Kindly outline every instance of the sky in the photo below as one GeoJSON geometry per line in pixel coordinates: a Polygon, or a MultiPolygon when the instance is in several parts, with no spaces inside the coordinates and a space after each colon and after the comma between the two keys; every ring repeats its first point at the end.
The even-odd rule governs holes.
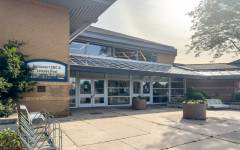
{"type": "Polygon", "coordinates": [[[190,38],[193,33],[194,32],[190,30],[191,26],[191,18],[186,14],[197,6],[200,0],[118,0],[100,16],[98,22],[92,25],[94,26],[113,31],[137,37],[167,45],[174,46],[177,50],[177,56],[174,63],[194,64],[209,63],[222,63],[229,62],[239,59],[235,56],[229,55],[225,55],[222,57],[215,60],[207,53],[202,54],[200,57],[194,57],[194,53],[186,54],[187,50],[186,45],[190,43],[190,38]]]}

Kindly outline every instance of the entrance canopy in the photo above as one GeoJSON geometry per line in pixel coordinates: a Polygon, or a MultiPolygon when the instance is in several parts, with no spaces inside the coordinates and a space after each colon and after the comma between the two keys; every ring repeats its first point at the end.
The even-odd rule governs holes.
{"type": "Polygon", "coordinates": [[[197,79],[240,79],[240,70],[235,70],[209,71],[197,71],[190,69],[185,69],[174,65],[156,63],[152,62],[148,62],[123,59],[107,57],[92,56],[72,54],[70,56],[70,61],[71,71],[91,72],[102,73],[125,74],[133,74],[149,76],[168,76],[188,78],[197,79]]]}
{"type": "Polygon", "coordinates": [[[74,39],[85,29],[91,24],[97,22],[99,16],[109,7],[117,0],[39,0],[41,1],[45,3],[46,3],[63,7],[68,9],[69,10],[70,18],[70,42],[74,39]]]}

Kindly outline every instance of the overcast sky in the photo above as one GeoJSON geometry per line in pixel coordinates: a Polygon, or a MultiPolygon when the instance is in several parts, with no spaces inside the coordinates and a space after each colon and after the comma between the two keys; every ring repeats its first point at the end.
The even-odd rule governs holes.
{"type": "MultiPolygon", "coordinates": [[[[112,6],[99,17],[99,21],[93,26],[95,26],[117,32],[153,41],[160,43],[169,45],[173,46],[178,49],[178,54],[175,61],[177,63],[208,63],[213,60],[207,52],[199,57],[195,58],[193,54],[186,54],[186,45],[190,42],[191,30],[190,32],[191,22],[190,17],[185,14],[193,9],[198,4],[200,0],[117,0],[112,6]]],[[[215,62],[229,62],[237,59],[237,57],[224,55],[224,57],[215,60],[215,62]]]]}

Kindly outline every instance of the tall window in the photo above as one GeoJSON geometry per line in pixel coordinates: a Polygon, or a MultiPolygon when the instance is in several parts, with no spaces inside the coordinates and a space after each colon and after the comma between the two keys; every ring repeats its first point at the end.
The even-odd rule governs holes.
{"type": "Polygon", "coordinates": [[[111,105],[117,105],[126,104],[130,104],[130,84],[128,80],[109,80],[108,83],[108,104],[111,105]]]}
{"type": "Polygon", "coordinates": [[[159,77],[159,78],[154,80],[153,83],[153,103],[164,103],[168,102],[169,86],[169,79],[166,77],[159,77]]]}
{"type": "Polygon", "coordinates": [[[179,98],[183,97],[184,95],[184,79],[182,78],[171,78],[171,100],[173,101],[178,99],[179,98]]]}

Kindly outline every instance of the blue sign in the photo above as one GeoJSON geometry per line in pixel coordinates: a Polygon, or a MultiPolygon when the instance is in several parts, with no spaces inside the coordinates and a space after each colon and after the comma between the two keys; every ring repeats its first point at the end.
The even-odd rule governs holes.
{"type": "Polygon", "coordinates": [[[41,59],[37,59],[33,60],[27,61],[27,64],[30,69],[31,69],[31,73],[30,78],[31,80],[40,81],[67,81],[68,77],[68,65],[64,63],[57,61],[41,59]]]}

